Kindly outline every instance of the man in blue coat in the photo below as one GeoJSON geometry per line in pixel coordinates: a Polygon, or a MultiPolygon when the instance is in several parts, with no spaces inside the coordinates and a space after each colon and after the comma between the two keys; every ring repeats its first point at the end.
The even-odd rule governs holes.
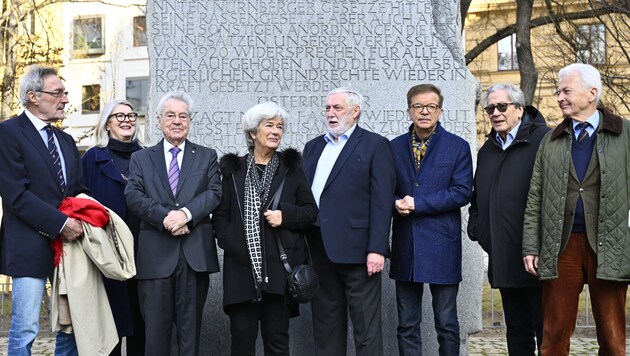
{"type": "Polygon", "coordinates": [[[314,227],[307,232],[314,264],[320,280],[320,289],[312,301],[313,318],[316,355],[346,355],[347,317],[348,311],[354,327],[354,338],[357,355],[383,355],[381,320],[381,272],[384,267],[384,259],[388,252],[390,226],[393,209],[391,203],[395,182],[391,151],[387,139],[375,133],[362,129],[358,124],[362,109],[362,95],[352,89],[338,88],[328,94],[325,108],[327,133],[308,142],[304,149],[304,169],[319,208],[319,215],[314,227]]]}
{"type": "Polygon", "coordinates": [[[460,337],[456,303],[459,283],[462,279],[461,268],[462,253],[460,208],[469,203],[472,195],[473,177],[470,147],[465,140],[445,130],[438,122],[442,114],[443,97],[439,88],[429,83],[413,86],[407,93],[408,115],[412,122],[409,131],[391,141],[397,181],[394,198],[395,212],[393,221],[391,266],[390,277],[396,280],[396,288],[399,325],[397,329],[400,356],[422,354],[421,324],[422,316],[422,300],[424,284],[428,282],[433,298],[433,308],[440,355],[459,355],[460,337]]]}

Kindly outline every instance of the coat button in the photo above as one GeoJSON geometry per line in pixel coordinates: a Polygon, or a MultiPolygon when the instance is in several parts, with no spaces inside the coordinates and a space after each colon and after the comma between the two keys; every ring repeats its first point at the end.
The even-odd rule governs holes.
{"type": "Polygon", "coordinates": [[[181,205],[179,203],[175,203],[175,206],[178,207],[181,205]]]}
{"type": "Polygon", "coordinates": [[[603,244],[604,243],[600,242],[599,241],[598,246],[603,246],[603,244]]]}
{"type": "Polygon", "coordinates": [[[419,185],[417,182],[413,184],[416,186],[417,188],[419,185]]]}

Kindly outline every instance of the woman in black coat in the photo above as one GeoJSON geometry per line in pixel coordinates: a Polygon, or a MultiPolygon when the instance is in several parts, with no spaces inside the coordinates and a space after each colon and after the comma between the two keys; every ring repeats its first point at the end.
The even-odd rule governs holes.
{"type": "MultiPolygon", "coordinates": [[[[127,101],[118,99],[110,102],[105,106],[95,127],[95,147],[90,148],[82,157],[82,164],[84,179],[94,198],[112,210],[123,219],[130,229],[134,237],[136,247],[140,223],[139,219],[128,211],[124,193],[128,175],[130,158],[132,153],[142,149],[142,143],[137,126],[137,114],[133,110],[133,106],[127,101]]],[[[137,294],[137,283],[135,279],[124,281],[117,281],[103,277],[103,282],[109,301],[119,337],[126,337],[126,345],[127,355],[144,355],[144,323],[140,312],[137,294]]],[[[121,341],[111,353],[111,356],[121,355],[121,341]]]]}
{"type": "Polygon", "coordinates": [[[223,284],[224,297],[223,302],[225,312],[230,317],[231,345],[232,355],[255,355],[255,345],[260,322],[265,355],[289,355],[289,320],[291,309],[287,294],[287,273],[280,259],[276,240],[280,240],[291,266],[302,264],[308,259],[302,230],[315,222],[318,210],[306,178],[302,170],[300,153],[292,149],[277,152],[282,138],[286,112],[274,102],[265,102],[251,108],[243,115],[243,129],[250,153],[242,157],[232,154],[225,155],[220,161],[223,189],[222,202],[212,215],[219,246],[224,249],[223,284]],[[277,209],[273,210],[276,193],[282,184],[277,209]]]}

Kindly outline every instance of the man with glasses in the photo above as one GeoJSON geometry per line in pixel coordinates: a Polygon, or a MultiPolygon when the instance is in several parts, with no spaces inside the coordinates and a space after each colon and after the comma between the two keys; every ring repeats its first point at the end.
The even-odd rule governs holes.
{"type": "Polygon", "coordinates": [[[199,351],[199,340],[202,314],[209,287],[209,273],[218,272],[219,268],[210,215],[220,202],[222,189],[215,149],[201,146],[187,140],[190,124],[193,101],[187,93],[173,92],[164,95],[159,102],[157,123],[165,138],[152,147],[132,153],[129,176],[125,192],[128,207],[141,221],[136,261],[139,299],[145,323],[146,340],[145,355],[170,355],[172,326],[177,326],[179,355],[197,355],[199,351]]]}
{"type": "Polygon", "coordinates": [[[541,355],[569,355],[571,335],[575,329],[579,298],[585,283],[588,287],[599,347],[599,355],[626,356],[626,303],[628,283],[630,279],[630,122],[602,107],[598,107],[602,93],[602,80],[597,69],[587,64],[575,63],[561,69],[558,74],[557,102],[564,117],[563,121],[543,138],[535,160],[525,214],[522,253],[526,271],[542,280],[543,332],[541,355]]]}
{"type": "Polygon", "coordinates": [[[492,288],[498,288],[501,296],[506,326],[506,335],[509,354],[513,356],[534,356],[542,341],[542,291],[540,283],[537,278],[529,274],[523,269],[522,252],[523,219],[535,156],[542,138],[549,130],[542,115],[535,107],[525,105],[525,96],[517,85],[500,83],[491,85],[481,97],[481,103],[489,118],[492,128],[478,154],[473,196],[469,210],[468,233],[471,240],[477,241],[488,254],[488,279],[492,288]]]}
{"type": "Polygon", "coordinates": [[[408,115],[412,123],[408,131],[391,141],[397,181],[393,203],[395,210],[392,231],[392,244],[390,278],[396,280],[397,307],[399,324],[397,330],[399,352],[401,356],[422,354],[421,320],[424,284],[428,284],[432,295],[435,327],[438,338],[440,355],[458,355],[460,351],[460,332],[457,311],[457,298],[459,283],[462,279],[461,266],[462,253],[460,208],[469,203],[472,193],[472,162],[469,144],[461,138],[445,130],[439,122],[443,112],[443,97],[439,88],[431,84],[421,84],[413,87],[407,92],[408,115]]]}
{"type": "MultiPolygon", "coordinates": [[[[66,243],[71,243],[84,234],[81,222],[60,212],[58,206],[64,198],[88,191],[83,184],[79,153],[72,137],[52,125],[65,117],[64,108],[68,101],[67,93],[56,69],[31,65],[20,80],[19,99],[25,110],[21,115],[0,123],[0,193],[4,211],[1,236],[2,250],[0,273],[13,277],[12,298],[12,320],[9,334],[8,355],[28,355],[39,329],[39,315],[47,277],[52,278],[54,268],[51,241],[61,239],[66,243]]],[[[77,355],[76,344],[71,329],[57,334],[56,355],[77,355]]]]}

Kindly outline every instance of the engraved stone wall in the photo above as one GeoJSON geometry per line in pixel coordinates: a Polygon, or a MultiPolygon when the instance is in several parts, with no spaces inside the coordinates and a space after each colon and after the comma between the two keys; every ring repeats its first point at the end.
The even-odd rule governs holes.
{"type": "MultiPolygon", "coordinates": [[[[261,1],[149,0],[147,12],[151,86],[147,124],[149,139],[154,144],[161,136],[155,124],[155,105],[164,93],[175,90],[189,92],[195,101],[190,137],[192,141],[217,149],[219,155],[229,152],[245,153],[245,145],[240,126],[241,115],[254,104],[269,100],[277,101],[289,112],[282,145],[300,150],[309,139],[324,133],[323,106],[327,92],[339,86],[351,86],[366,96],[360,125],[391,139],[407,131],[410,123],[406,113],[406,92],[413,85],[430,82],[439,86],[445,97],[442,125],[448,130],[466,139],[476,153],[475,109],[476,81],[465,66],[460,28],[459,0],[343,0],[281,0],[261,1]]],[[[482,277],[481,251],[464,236],[464,280],[460,287],[460,314],[462,338],[481,327],[480,296],[482,277]]],[[[229,324],[222,312],[221,276],[211,276],[211,289],[205,313],[203,354],[229,354],[229,324]]],[[[386,355],[396,355],[396,307],[393,282],[384,274],[383,310],[386,355]]],[[[309,307],[302,306],[302,316],[292,320],[291,343],[295,355],[313,354],[309,307]]],[[[424,307],[423,333],[425,354],[436,354],[437,346],[430,308],[424,307]]],[[[427,289],[425,304],[430,307],[430,294],[427,289]]]]}

